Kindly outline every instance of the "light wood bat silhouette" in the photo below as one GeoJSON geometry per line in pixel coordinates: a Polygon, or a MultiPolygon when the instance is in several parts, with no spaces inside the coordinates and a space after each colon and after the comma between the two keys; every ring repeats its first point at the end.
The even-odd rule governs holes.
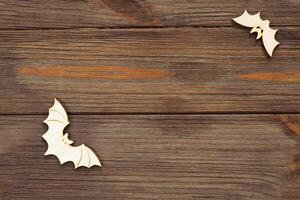
{"type": "Polygon", "coordinates": [[[262,36],[263,43],[266,50],[270,57],[272,57],[273,52],[275,48],[279,45],[279,43],[275,38],[276,33],[279,29],[273,30],[275,29],[270,28],[270,21],[266,20],[262,20],[260,16],[260,12],[254,15],[250,15],[245,9],[245,12],[240,16],[232,19],[235,21],[235,22],[243,26],[248,27],[253,29],[249,32],[252,33],[257,32],[257,38],[255,39],[260,39],[262,36]]]}
{"type": "Polygon", "coordinates": [[[73,162],[75,166],[75,169],[82,166],[89,168],[95,165],[101,167],[100,161],[92,150],[88,147],[83,144],[79,146],[70,146],[74,142],[68,138],[68,133],[64,134],[63,131],[65,127],[69,124],[67,113],[61,104],[57,99],[54,99],[54,105],[49,109],[49,113],[48,117],[44,121],[48,126],[48,131],[42,136],[46,141],[48,145],[48,149],[45,153],[45,156],[49,155],[53,155],[57,157],[60,163],[63,164],[69,161],[73,162]]]}

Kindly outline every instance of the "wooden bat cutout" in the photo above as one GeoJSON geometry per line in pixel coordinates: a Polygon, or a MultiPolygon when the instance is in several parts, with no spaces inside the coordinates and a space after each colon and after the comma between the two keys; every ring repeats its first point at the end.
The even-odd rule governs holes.
{"type": "Polygon", "coordinates": [[[260,16],[260,12],[254,15],[250,15],[245,9],[245,12],[240,16],[236,18],[233,18],[234,21],[239,24],[246,27],[252,28],[253,29],[249,32],[252,33],[257,32],[257,38],[255,39],[260,39],[262,36],[263,43],[266,50],[270,57],[272,57],[273,52],[275,48],[279,45],[279,43],[275,38],[276,33],[279,29],[273,30],[275,29],[270,28],[270,21],[266,20],[262,20],[260,16]]]}
{"type": "Polygon", "coordinates": [[[95,165],[101,167],[100,161],[92,150],[88,147],[83,144],[79,146],[72,146],[73,141],[68,138],[68,133],[64,134],[63,131],[65,127],[69,124],[67,113],[61,104],[57,99],[54,99],[54,105],[49,109],[49,113],[48,117],[44,121],[48,126],[48,131],[42,136],[46,141],[48,145],[48,149],[45,153],[45,156],[49,155],[53,155],[57,157],[60,163],[63,164],[69,161],[73,162],[75,166],[75,169],[82,166],[89,168],[95,165]]]}

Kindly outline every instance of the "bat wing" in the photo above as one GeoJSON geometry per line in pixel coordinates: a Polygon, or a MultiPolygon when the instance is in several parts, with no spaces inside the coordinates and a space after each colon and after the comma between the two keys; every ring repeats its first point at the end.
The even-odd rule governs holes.
{"type": "Polygon", "coordinates": [[[279,43],[275,38],[275,37],[277,30],[276,30],[269,28],[265,28],[263,33],[263,37],[262,38],[264,46],[269,55],[272,57],[273,52],[275,48],[279,45],[279,43]]]}
{"type": "Polygon", "coordinates": [[[49,148],[47,151],[47,155],[55,155],[59,160],[60,164],[63,164],[70,161],[74,163],[75,169],[82,166],[89,168],[95,165],[100,166],[101,168],[101,164],[99,160],[93,151],[88,147],[83,144],[79,146],[76,147],[62,143],[57,143],[55,149],[49,151],[49,148]]]}
{"type": "Polygon", "coordinates": [[[235,22],[243,26],[247,27],[252,28],[258,25],[262,20],[260,16],[260,12],[254,15],[250,15],[247,11],[246,9],[243,14],[240,16],[232,19],[235,21],[235,22]]]}
{"type": "Polygon", "coordinates": [[[52,155],[56,156],[61,164],[63,164],[70,161],[74,163],[76,169],[81,166],[90,168],[94,165],[101,166],[100,161],[92,150],[88,147],[83,144],[79,146],[72,146],[72,141],[68,140],[68,135],[63,133],[64,128],[69,124],[68,118],[67,114],[65,110],[58,100],[54,99],[54,105],[49,109],[49,113],[48,117],[44,121],[48,126],[48,131],[42,136],[46,141],[48,145],[48,148],[45,155],[52,155]]]}

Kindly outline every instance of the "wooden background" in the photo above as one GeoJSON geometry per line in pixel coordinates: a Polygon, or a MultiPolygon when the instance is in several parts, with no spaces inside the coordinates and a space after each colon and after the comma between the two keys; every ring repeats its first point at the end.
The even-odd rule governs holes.
{"type": "Polygon", "coordinates": [[[300,0],[217,0],[46,0],[0,0],[0,200],[64,199],[143,200],[157,199],[176,200],[208,199],[221,200],[295,200],[300,198],[300,0]],[[54,96],[61,101],[70,115],[71,125],[66,129],[76,144],[86,143],[93,148],[101,158],[103,168],[80,168],[75,171],[71,162],[60,166],[55,156],[42,157],[47,147],[41,136],[48,128],[42,122],[47,116],[48,108],[52,106],[54,96]],[[260,41],[255,41],[255,35],[248,36],[250,30],[233,23],[230,19],[241,14],[245,9],[254,14],[260,10],[264,19],[270,19],[272,27],[280,29],[276,38],[282,43],[275,51],[272,60],[268,57],[260,41]]]}

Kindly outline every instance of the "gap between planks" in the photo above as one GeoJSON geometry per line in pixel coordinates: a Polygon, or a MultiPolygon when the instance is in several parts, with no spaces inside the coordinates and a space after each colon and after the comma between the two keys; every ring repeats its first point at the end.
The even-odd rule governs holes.
{"type": "MultiPolygon", "coordinates": [[[[34,31],[49,30],[49,31],[54,30],[74,30],[83,29],[90,30],[88,29],[94,30],[92,29],[107,30],[118,30],[118,29],[122,30],[141,29],[146,29],[144,30],[151,29],[186,29],[184,28],[191,29],[196,29],[223,28],[232,28],[237,26],[238,25],[228,26],[219,26],[199,25],[180,25],[178,26],[124,26],[116,27],[112,26],[104,27],[98,26],[100,27],[94,26],[88,26],[68,27],[64,28],[60,27],[36,27],[16,28],[1,28],[0,26],[0,31],[26,31],[26,30],[30,31],[34,31]]],[[[300,27],[300,25],[276,25],[276,28],[283,28],[283,27],[287,28],[300,27]]]]}
{"type": "MultiPolygon", "coordinates": [[[[190,116],[205,115],[224,115],[222,116],[229,115],[278,115],[282,114],[291,115],[300,115],[300,113],[298,112],[193,112],[195,113],[189,112],[184,112],[180,113],[180,112],[177,113],[153,112],[111,112],[113,113],[107,112],[67,112],[69,116],[70,115],[109,115],[114,116],[121,115],[125,116],[127,115],[132,116],[136,115],[161,116],[163,115],[166,116],[170,115],[175,116],[192,115],[190,116]]],[[[33,116],[44,115],[48,115],[48,111],[43,113],[0,113],[0,116],[33,116]]]]}

